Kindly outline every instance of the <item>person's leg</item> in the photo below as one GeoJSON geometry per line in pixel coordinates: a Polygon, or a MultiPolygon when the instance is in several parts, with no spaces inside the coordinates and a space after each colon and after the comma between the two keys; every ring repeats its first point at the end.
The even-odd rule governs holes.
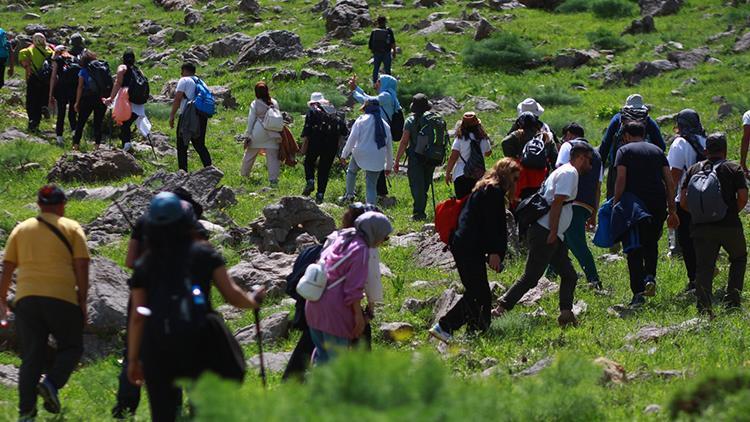
{"type": "Polygon", "coordinates": [[[97,146],[101,144],[102,139],[102,135],[103,123],[107,107],[98,99],[94,99],[93,107],[94,119],[93,118],[95,143],[97,146]]]}
{"type": "Polygon", "coordinates": [[[379,76],[379,70],[381,65],[383,61],[383,54],[373,53],[373,64],[372,81],[374,85],[377,81],[379,76]]]}
{"type": "Polygon", "coordinates": [[[677,212],[680,222],[680,224],[677,229],[677,238],[682,250],[682,255],[688,278],[688,289],[696,288],[694,286],[696,275],[696,253],[695,253],[693,241],[690,234],[691,228],[691,214],[683,210],[678,203],[677,206],[677,212]]]}
{"type": "Polygon", "coordinates": [[[587,243],[585,228],[586,222],[592,213],[584,207],[577,206],[573,206],[573,218],[570,226],[565,234],[565,243],[578,261],[586,276],[589,283],[597,283],[600,281],[593,256],[587,243]]]}
{"type": "Polygon", "coordinates": [[[47,342],[49,333],[40,314],[41,306],[37,301],[38,297],[27,297],[20,300],[16,305],[14,311],[16,318],[16,328],[21,351],[21,362],[18,387],[19,395],[19,414],[25,414],[36,409],[37,395],[37,387],[44,369],[47,355],[47,342]]]}
{"type": "Polygon", "coordinates": [[[423,177],[424,183],[422,187],[422,197],[425,204],[425,209],[428,202],[430,187],[433,181],[433,177],[435,168],[434,166],[424,166],[423,177]]]}
{"type": "Polygon", "coordinates": [[[56,106],[57,112],[56,123],[55,128],[56,136],[61,137],[64,133],[66,113],[66,108],[67,104],[65,100],[60,98],[56,98],[56,106]]]}
{"type": "MultiPolygon", "coordinates": [[[[112,412],[114,417],[124,417],[135,412],[139,406],[141,393],[141,388],[130,383],[127,377],[128,359],[128,332],[126,326],[125,343],[122,356],[123,361],[120,373],[118,377],[118,389],[116,395],[116,404],[112,412]]],[[[130,316],[130,301],[128,301],[127,313],[128,320],[130,316]]]]}
{"type": "Polygon", "coordinates": [[[729,269],[727,291],[724,299],[725,303],[731,306],[739,307],[741,302],[741,294],[743,289],[745,272],[747,261],[746,241],[742,227],[726,227],[721,230],[722,247],[727,251],[730,265],[729,269]]]}
{"type": "Polygon", "coordinates": [[[561,247],[562,243],[558,240],[554,245],[548,245],[546,242],[549,230],[534,222],[526,234],[528,249],[527,259],[523,275],[517,280],[503,296],[500,300],[500,305],[506,310],[512,309],[519,300],[531,289],[535,287],[547,268],[557,248],[561,247]]]}
{"type": "Polygon", "coordinates": [[[312,192],[311,187],[314,188],[315,172],[317,162],[321,152],[320,143],[308,138],[308,145],[303,164],[306,184],[305,192],[309,191],[312,192]]]}
{"type": "Polygon", "coordinates": [[[425,169],[426,166],[413,155],[409,158],[409,165],[407,169],[407,175],[411,194],[413,201],[413,207],[412,216],[415,217],[422,218],[425,216],[426,200],[426,196],[424,190],[424,186],[427,181],[424,179],[425,169]]]}
{"type": "Polygon", "coordinates": [[[366,203],[376,205],[378,196],[377,192],[378,180],[380,176],[381,172],[365,171],[366,193],[366,203]]]}
{"type": "Polygon", "coordinates": [[[645,287],[644,279],[645,275],[644,268],[644,254],[643,247],[634,249],[627,253],[627,262],[629,274],[631,292],[635,295],[643,293],[645,287]]]}
{"type": "Polygon", "coordinates": [[[168,377],[154,375],[146,379],[146,385],[151,413],[151,418],[153,422],[172,422],[176,420],[181,401],[181,390],[173,385],[174,380],[168,377]]]}
{"type": "Polygon", "coordinates": [[[326,191],[331,169],[337,153],[336,145],[332,143],[332,146],[322,150],[319,157],[318,168],[318,182],[317,191],[319,195],[324,195],[326,191]]]}
{"type": "Polygon", "coordinates": [[[380,171],[378,175],[377,184],[376,183],[377,191],[377,195],[380,196],[387,196],[389,192],[388,191],[386,178],[385,173],[384,171],[380,171]]]}
{"type": "Polygon", "coordinates": [[[0,58],[0,89],[3,88],[5,81],[5,68],[7,59],[5,58],[0,58]]]}
{"type": "Polygon", "coordinates": [[[280,171],[279,148],[273,149],[266,149],[266,164],[270,183],[273,184],[277,183],[279,179],[280,171]]]}
{"type": "Polygon", "coordinates": [[[83,328],[84,324],[82,312],[78,306],[58,299],[44,298],[43,305],[43,311],[45,319],[45,323],[49,328],[57,343],[57,350],[53,365],[48,369],[47,377],[57,389],[63,388],[79,361],[83,351],[83,328]]]}
{"type": "Polygon", "coordinates": [[[392,74],[391,70],[392,60],[391,52],[389,51],[383,54],[383,61],[384,73],[390,75],[392,74]]]}
{"type": "Polygon", "coordinates": [[[132,134],[131,127],[133,123],[138,119],[138,114],[132,113],[130,118],[122,124],[120,132],[121,146],[123,149],[126,148],[127,144],[131,143],[132,134]]]}
{"type": "Polygon", "coordinates": [[[333,335],[327,333],[321,332],[324,346],[326,350],[328,361],[335,359],[341,352],[346,350],[350,348],[351,344],[351,340],[346,338],[340,337],[333,335]]]}
{"type": "Polygon", "coordinates": [[[347,169],[346,178],[346,196],[353,197],[355,196],[355,191],[357,174],[360,169],[355,160],[352,156],[347,169]]]}
{"type": "Polygon", "coordinates": [[[713,229],[706,227],[697,227],[694,231],[693,238],[696,255],[696,265],[695,292],[697,300],[697,307],[700,312],[710,311],[712,307],[712,291],[714,270],[722,241],[710,231],[713,229]]]}
{"type": "Polygon", "coordinates": [[[572,264],[568,254],[568,248],[564,242],[560,242],[551,258],[551,264],[553,265],[560,277],[559,306],[560,311],[568,311],[572,310],[575,289],[576,287],[578,276],[572,264]]]}
{"type": "Polygon", "coordinates": [[[312,357],[312,361],[314,365],[319,365],[327,363],[330,359],[326,346],[324,338],[324,333],[320,331],[315,329],[309,328],[310,337],[315,347],[314,352],[312,357]]]}
{"type": "Polygon", "coordinates": [[[85,97],[81,99],[79,106],[79,112],[77,117],[76,128],[74,136],[72,141],[73,145],[78,146],[83,136],[83,132],[87,121],[93,111],[93,107],[92,107],[90,102],[85,97]]]}
{"type": "Polygon", "coordinates": [[[659,241],[662,235],[664,219],[657,215],[651,223],[647,223],[648,230],[645,239],[643,235],[640,236],[643,244],[644,256],[644,271],[646,277],[652,277],[655,279],[657,269],[659,253],[659,241]]]}
{"type": "MultiPolygon", "coordinates": [[[[176,146],[177,154],[178,168],[187,172],[188,170],[188,159],[187,155],[189,142],[183,141],[180,131],[181,115],[178,118],[178,122],[176,126],[176,146]]],[[[79,116],[79,121],[80,123],[81,116],[79,116]]]]}
{"type": "Polygon", "coordinates": [[[77,124],[77,114],[74,107],[75,99],[67,99],[66,101],[68,112],[68,124],[69,122],[71,132],[75,131],[77,124]]]}
{"type": "MultiPolygon", "coordinates": [[[[27,81],[26,92],[26,108],[28,120],[28,127],[32,130],[36,130],[40,124],[41,116],[41,101],[39,97],[39,83],[35,81],[33,76],[27,81]]],[[[44,97],[47,98],[46,94],[44,97]]]]}
{"type": "Polygon", "coordinates": [[[212,160],[209,151],[205,145],[205,141],[207,126],[207,117],[198,114],[199,124],[199,136],[192,143],[195,150],[198,154],[201,160],[203,167],[207,167],[212,165],[212,160]]]}
{"type": "Polygon", "coordinates": [[[450,248],[462,283],[465,288],[465,292],[461,299],[439,321],[440,327],[448,333],[452,333],[468,323],[473,330],[486,329],[489,325],[489,321],[491,301],[491,294],[487,280],[487,272],[483,254],[450,248]]]}
{"type": "Polygon", "coordinates": [[[309,366],[310,359],[313,353],[315,346],[312,340],[309,329],[304,329],[300,338],[292,354],[285,370],[282,376],[282,380],[286,380],[292,377],[302,377],[309,366]]]}
{"type": "Polygon", "coordinates": [[[243,157],[240,171],[240,175],[244,177],[249,176],[257,156],[261,150],[259,149],[250,147],[245,150],[243,157]]]}

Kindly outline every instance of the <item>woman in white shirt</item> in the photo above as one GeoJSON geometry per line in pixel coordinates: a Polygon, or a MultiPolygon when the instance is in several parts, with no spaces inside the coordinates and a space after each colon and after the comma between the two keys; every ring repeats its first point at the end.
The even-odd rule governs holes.
{"type": "Polygon", "coordinates": [[[278,102],[270,96],[269,89],[264,81],[256,83],[255,90],[256,99],[251,103],[245,135],[246,140],[244,146],[245,150],[240,173],[244,178],[249,175],[258,154],[263,150],[265,151],[269,181],[271,186],[277,186],[280,172],[279,147],[281,140],[281,132],[266,130],[263,126],[263,121],[269,108],[279,109],[278,102]]]}
{"type": "Polygon", "coordinates": [[[462,198],[471,193],[475,184],[484,174],[486,170],[483,159],[491,154],[490,140],[475,112],[466,112],[456,130],[456,138],[453,143],[451,153],[446,166],[446,184],[454,183],[455,198],[462,198]]]}

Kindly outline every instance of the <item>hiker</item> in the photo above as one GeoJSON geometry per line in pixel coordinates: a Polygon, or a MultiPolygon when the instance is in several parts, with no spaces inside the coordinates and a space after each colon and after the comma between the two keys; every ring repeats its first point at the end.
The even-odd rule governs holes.
{"type": "Polygon", "coordinates": [[[395,59],[397,53],[395,36],[392,29],[387,26],[387,19],[384,15],[377,18],[377,27],[371,33],[369,38],[368,45],[373,57],[373,65],[372,80],[374,85],[378,80],[381,63],[384,68],[384,73],[390,75],[391,69],[392,59],[395,59]]]}
{"type": "Polygon", "coordinates": [[[521,167],[520,178],[517,184],[513,202],[527,198],[539,190],[548,173],[549,168],[554,164],[554,159],[558,155],[553,138],[549,132],[543,131],[543,124],[536,115],[529,111],[523,111],[512,126],[516,128],[504,138],[501,144],[504,156],[516,159],[521,167]]]}
{"type": "MultiPolygon", "coordinates": [[[[557,137],[550,127],[540,119],[545,110],[534,98],[526,98],[517,105],[517,117],[526,112],[529,112],[533,114],[540,120],[541,126],[541,131],[549,134],[549,135],[555,143],[555,145],[558,145],[558,141],[557,137]]],[[[514,125],[509,132],[509,133],[520,128],[514,125]]]]}
{"type": "Polygon", "coordinates": [[[452,147],[452,151],[446,166],[446,184],[454,183],[455,198],[462,198],[471,193],[477,181],[483,177],[486,170],[484,159],[492,154],[490,140],[479,119],[474,112],[466,112],[463,117],[456,131],[456,137],[452,147]]]}
{"type": "Polygon", "coordinates": [[[244,378],[245,364],[241,349],[221,318],[212,308],[210,286],[215,285],[225,300],[235,307],[257,309],[265,294],[263,290],[253,293],[244,292],[227,273],[223,257],[207,242],[193,240],[192,229],[195,225],[195,218],[190,205],[173,193],[163,192],[153,198],[149,207],[146,229],[147,251],[137,264],[130,282],[131,292],[131,307],[128,342],[128,379],[138,386],[145,382],[149,395],[152,421],[175,421],[179,406],[179,388],[174,385],[175,380],[184,378],[195,379],[208,370],[224,378],[241,382],[244,378]]]}
{"type": "MultiPolygon", "coordinates": [[[[689,168],[696,163],[705,159],[705,151],[706,133],[701,123],[699,115],[692,109],[684,109],[677,114],[676,119],[675,132],[677,136],[673,141],[669,149],[667,157],[673,183],[675,187],[681,186],[683,177],[689,168]]],[[[683,260],[688,276],[688,282],[685,291],[690,292],[695,289],[696,267],[696,255],[691,235],[691,222],[690,213],[681,207],[679,199],[679,190],[676,189],[676,210],[681,224],[676,231],[677,239],[681,248],[683,260]]]]}
{"type": "Polygon", "coordinates": [[[306,185],[302,193],[303,196],[309,196],[315,189],[315,172],[317,166],[317,192],[315,198],[316,203],[321,204],[325,195],[332,165],[339,149],[340,139],[348,134],[345,120],[338,115],[334,106],[325,97],[323,93],[313,92],[308,103],[308,110],[305,116],[305,120],[301,135],[303,145],[300,152],[305,155],[304,166],[306,185]]]}
{"type": "Polygon", "coordinates": [[[45,105],[44,103],[48,96],[49,73],[45,73],[50,69],[45,67],[45,61],[53,55],[54,51],[47,43],[46,38],[42,33],[34,33],[32,36],[32,44],[26,48],[20,50],[18,57],[19,62],[23,67],[25,71],[26,89],[26,108],[28,119],[28,131],[37,133],[42,116],[42,110],[45,105]]]}
{"type": "Polygon", "coordinates": [[[568,248],[564,241],[566,232],[570,226],[573,216],[572,202],[578,195],[578,178],[590,171],[593,149],[588,143],[580,142],[570,147],[570,162],[561,166],[551,173],[537,194],[544,203],[546,212],[529,226],[526,236],[528,251],[524,273],[502,297],[493,312],[494,316],[500,316],[512,309],[527,292],[535,287],[549,265],[552,264],[560,276],[559,309],[558,323],[562,326],[578,324],[572,309],[577,276],[568,255],[568,248]]]}
{"type": "Polygon", "coordinates": [[[428,331],[431,335],[444,342],[448,342],[452,339],[453,333],[464,325],[468,325],[468,331],[482,333],[490,327],[492,294],[488,283],[487,266],[499,273],[504,268],[503,263],[507,249],[506,198],[510,199],[515,191],[515,186],[520,174],[520,166],[511,158],[502,158],[475,185],[471,194],[460,213],[457,228],[451,238],[449,247],[455,261],[465,292],[461,299],[428,331]]]}
{"type": "Polygon", "coordinates": [[[76,32],[76,33],[72,34],[69,41],[70,47],[69,51],[71,55],[79,59],[86,50],[87,50],[85,46],[85,40],[80,33],[76,32]]]}
{"type": "Polygon", "coordinates": [[[265,151],[269,182],[272,188],[277,186],[280,172],[279,147],[281,140],[281,132],[265,128],[266,116],[270,109],[274,109],[280,116],[280,110],[278,102],[270,96],[269,89],[265,82],[261,81],[255,85],[255,93],[256,99],[251,103],[245,135],[246,140],[244,146],[245,150],[240,173],[244,178],[249,176],[257,156],[261,150],[265,151]]]}
{"type": "Polygon", "coordinates": [[[745,269],[747,261],[746,242],[739,212],[745,208],[748,200],[748,189],[744,172],[740,165],[733,161],[727,161],[727,138],[722,132],[709,135],[706,141],[706,160],[695,164],[689,168],[681,186],[680,203],[684,211],[696,213],[692,220],[691,233],[693,238],[696,256],[696,286],[697,306],[700,313],[712,314],[713,279],[720,246],[727,252],[729,264],[728,285],[721,303],[730,308],[739,308],[741,304],[741,294],[743,289],[745,269]],[[712,173],[716,176],[715,183],[708,183],[710,191],[701,192],[701,188],[706,188],[705,181],[710,178],[712,173]],[[718,211],[716,215],[705,213],[703,196],[710,201],[709,211],[718,211]]]}
{"type": "MultiPolygon", "coordinates": [[[[592,149],[591,169],[583,175],[579,173],[577,195],[572,205],[572,217],[570,226],[565,233],[564,241],[568,249],[572,252],[585,274],[589,287],[596,290],[602,290],[603,286],[596,267],[595,261],[587,242],[586,229],[592,229],[596,227],[596,217],[599,206],[603,173],[601,158],[596,150],[592,149]]],[[[558,168],[570,161],[570,151],[575,144],[582,142],[588,144],[588,140],[584,138],[584,129],[576,123],[571,123],[563,128],[563,143],[560,148],[556,164],[558,168]]]]}
{"type": "Polygon", "coordinates": [[[120,133],[121,147],[123,151],[128,152],[132,150],[132,134],[131,127],[138,119],[146,116],[145,109],[145,104],[148,97],[148,86],[144,76],[136,65],[135,55],[132,50],[127,49],[122,57],[122,63],[118,66],[113,87],[108,98],[105,100],[105,104],[109,106],[116,102],[116,98],[120,93],[121,88],[127,88],[128,96],[128,102],[130,106],[131,113],[128,119],[123,121],[120,127],[120,133]]]}
{"type": "Polygon", "coordinates": [[[333,286],[331,281],[318,301],[306,301],[305,314],[312,341],[315,347],[312,361],[316,364],[323,364],[336,357],[339,348],[349,348],[353,340],[361,336],[365,328],[366,322],[361,303],[368,275],[370,248],[376,248],[386,241],[392,230],[392,225],[386,216],[378,212],[368,211],[357,218],[354,223],[355,228],[341,231],[334,242],[321,253],[326,269],[326,280],[338,280],[338,284],[333,286]],[[344,260],[341,265],[336,265],[340,260],[344,260]]]}
{"type": "MultiPolygon", "coordinates": [[[[404,119],[403,111],[397,96],[397,90],[398,82],[393,76],[383,74],[379,76],[378,80],[373,84],[378,94],[375,96],[368,96],[357,84],[357,78],[355,74],[349,81],[349,87],[354,100],[364,105],[367,101],[377,100],[383,112],[382,116],[388,124],[390,130],[391,138],[395,143],[403,137],[404,119]]],[[[388,188],[385,173],[381,172],[378,178],[377,185],[377,194],[382,201],[388,194],[388,188]]]]}
{"type": "Polygon", "coordinates": [[[19,421],[33,421],[37,414],[37,394],[42,397],[45,410],[54,414],[60,413],[61,405],[58,393],[65,385],[78,363],[83,351],[83,330],[87,317],[87,296],[89,285],[89,253],[83,228],[75,221],[64,217],[66,201],[65,193],[56,185],[45,185],[38,191],[37,202],[41,212],[37,217],[28,219],[17,225],[7,240],[3,262],[3,271],[0,283],[0,319],[6,319],[10,311],[7,296],[14,272],[18,270],[16,282],[15,297],[12,308],[21,349],[21,363],[18,386],[19,396],[19,421]],[[53,361],[48,360],[48,338],[51,334],[56,340],[56,352],[53,361]]]}
{"type": "Polygon", "coordinates": [[[424,94],[418,93],[413,98],[410,107],[413,114],[406,119],[403,133],[395,160],[394,167],[394,172],[399,172],[401,158],[406,151],[408,162],[407,175],[413,202],[412,221],[422,221],[427,218],[425,210],[427,205],[428,191],[432,183],[434,170],[437,163],[432,161],[428,156],[428,151],[437,143],[443,142],[442,147],[444,153],[445,146],[444,140],[447,135],[445,128],[445,122],[439,113],[431,111],[431,104],[424,94]]]}
{"type": "Polygon", "coordinates": [[[637,122],[627,122],[623,128],[623,145],[618,150],[615,162],[617,177],[612,203],[613,207],[612,226],[616,223],[616,215],[619,208],[627,221],[627,227],[634,226],[637,233],[636,237],[629,236],[622,242],[627,258],[631,289],[633,296],[630,307],[638,307],[645,303],[645,297],[655,296],[656,290],[656,272],[659,254],[658,242],[662,234],[665,218],[670,228],[677,228],[680,223],[675,207],[675,189],[667,160],[661,148],[644,140],[646,132],[645,127],[637,122]]]}
{"type": "Polygon", "coordinates": [[[623,129],[626,123],[631,121],[639,123],[645,127],[645,133],[644,140],[657,146],[665,152],[666,146],[658,124],[648,115],[649,110],[644,104],[641,94],[633,94],[627,97],[624,107],[612,117],[598,150],[607,172],[606,198],[611,198],[614,194],[614,185],[617,178],[615,162],[617,152],[620,146],[624,145],[623,134],[623,129]]]}
{"type": "Polygon", "coordinates": [[[78,81],[78,75],[80,67],[73,56],[69,52],[66,46],[62,45],[55,46],[55,52],[52,57],[52,69],[50,77],[48,102],[50,110],[56,108],[57,112],[57,117],[55,129],[56,135],[56,141],[59,146],[64,146],[64,141],[65,118],[67,114],[71,132],[75,131],[77,123],[77,115],[74,106],[78,81]]]}
{"type": "Polygon", "coordinates": [[[741,142],[740,160],[740,164],[746,175],[750,176],[750,172],[747,167],[747,160],[748,150],[750,147],[750,109],[743,114],[742,120],[743,134],[741,142]]]}
{"type": "Polygon", "coordinates": [[[2,89],[5,83],[5,68],[8,64],[8,77],[12,77],[14,73],[15,55],[13,47],[8,38],[6,31],[2,28],[0,28],[0,89],[2,89]]]}
{"type": "Polygon", "coordinates": [[[80,68],[76,95],[75,110],[78,114],[76,130],[72,141],[74,150],[78,150],[85,126],[89,117],[93,112],[93,128],[95,145],[94,150],[98,149],[102,140],[102,130],[106,107],[103,101],[108,94],[112,83],[108,63],[98,60],[94,52],[86,49],[79,62],[80,68]]]}
{"type": "Polygon", "coordinates": [[[346,176],[346,194],[339,199],[339,203],[352,202],[355,197],[355,188],[357,174],[361,168],[365,172],[366,190],[366,203],[375,205],[378,199],[377,188],[379,176],[383,171],[387,177],[393,168],[392,138],[388,125],[381,116],[382,108],[377,100],[368,100],[362,108],[363,114],[357,118],[351,128],[349,136],[341,154],[342,165],[346,164],[346,160],[351,154],[352,158],[348,165],[346,176]]]}
{"type": "Polygon", "coordinates": [[[193,103],[197,95],[197,84],[205,85],[201,79],[196,76],[196,68],[193,63],[185,62],[181,67],[181,77],[177,84],[169,120],[170,128],[174,128],[175,114],[179,115],[177,130],[177,148],[178,168],[188,172],[187,151],[191,143],[200,158],[204,168],[212,165],[212,160],[209,152],[205,145],[205,141],[208,118],[206,114],[197,112],[192,104],[188,107],[188,103],[193,103]],[[190,139],[184,139],[183,130],[183,125],[188,125],[192,134],[190,139]],[[194,111],[188,114],[188,108],[194,111]]]}

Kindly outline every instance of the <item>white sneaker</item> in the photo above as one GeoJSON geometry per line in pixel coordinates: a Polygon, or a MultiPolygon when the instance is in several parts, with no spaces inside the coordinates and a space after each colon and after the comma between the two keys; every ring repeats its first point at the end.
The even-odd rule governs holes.
{"type": "Polygon", "coordinates": [[[56,138],[56,142],[58,146],[63,146],[64,144],[64,140],[63,136],[57,136],[56,138]]]}
{"type": "Polygon", "coordinates": [[[452,339],[452,335],[449,333],[443,330],[439,323],[436,323],[433,327],[428,330],[429,334],[439,340],[445,343],[449,343],[452,339]]]}
{"type": "Polygon", "coordinates": [[[128,151],[132,150],[132,144],[129,142],[127,142],[123,147],[123,151],[126,152],[130,152],[128,151]]]}

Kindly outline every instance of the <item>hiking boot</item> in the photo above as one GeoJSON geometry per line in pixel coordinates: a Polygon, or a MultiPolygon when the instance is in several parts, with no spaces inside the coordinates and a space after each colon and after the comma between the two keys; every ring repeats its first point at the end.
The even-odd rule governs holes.
{"type": "Polygon", "coordinates": [[[314,181],[312,180],[308,180],[306,185],[301,195],[304,196],[308,196],[312,193],[315,188],[314,181]]]}
{"type": "Polygon", "coordinates": [[[558,318],[558,322],[559,326],[563,327],[570,326],[577,326],[578,322],[574,314],[571,310],[562,310],[558,318]]]}
{"type": "Polygon", "coordinates": [[[643,296],[650,297],[654,297],[656,293],[656,284],[652,277],[650,280],[646,281],[645,288],[642,294],[643,296]]]}
{"type": "Polygon", "coordinates": [[[43,406],[49,413],[56,414],[60,413],[61,407],[60,401],[58,395],[58,390],[46,376],[45,376],[44,380],[37,385],[37,392],[42,398],[44,402],[43,406]]]}
{"type": "Polygon", "coordinates": [[[639,293],[634,295],[629,305],[630,308],[639,308],[646,303],[646,301],[642,294],[639,293]]]}
{"type": "Polygon", "coordinates": [[[603,285],[600,280],[591,280],[593,281],[589,281],[588,284],[589,288],[593,290],[600,291],[604,290],[603,285]]]}
{"type": "Polygon", "coordinates": [[[414,214],[416,215],[412,215],[411,220],[414,221],[423,221],[427,220],[427,218],[426,214],[414,214]]]}
{"type": "Polygon", "coordinates": [[[17,420],[19,422],[34,422],[37,415],[37,411],[35,408],[34,410],[20,414],[17,420]]]}
{"type": "Polygon", "coordinates": [[[324,194],[319,192],[319,193],[316,194],[315,200],[316,204],[322,204],[324,201],[324,194]]]}
{"type": "Polygon", "coordinates": [[[433,337],[445,343],[449,343],[452,339],[452,335],[446,331],[442,329],[439,323],[436,323],[433,327],[428,330],[429,334],[433,337]]]}

